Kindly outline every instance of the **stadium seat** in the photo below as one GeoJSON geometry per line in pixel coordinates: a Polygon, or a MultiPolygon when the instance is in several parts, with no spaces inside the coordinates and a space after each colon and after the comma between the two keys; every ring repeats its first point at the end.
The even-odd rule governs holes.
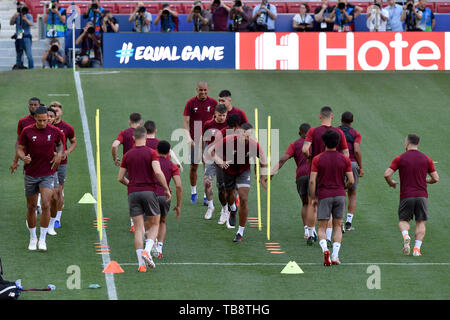
{"type": "Polygon", "coordinates": [[[152,14],[158,14],[161,9],[161,4],[157,3],[146,3],[145,6],[147,11],[151,13],[152,14]]]}
{"type": "Polygon", "coordinates": [[[299,8],[301,3],[287,3],[287,13],[292,13],[294,14],[299,13],[299,8]]]}
{"type": "Polygon", "coordinates": [[[309,8],[310,6],[310,10],[309,12],[310,14],[314,14],[315,9],[320,7],[322,6],[321,2],[308,2],[309,8]]]}
{"type": "Polygon", "coordinates": [[[450,13],[450,2],[446,2],[442,3],[437,3],[436,6],[437,4],[436,12],[439,13],[450,13]]]}
{"type": "Polygon", "coordinates": [[[277,14],[278,13],[287,13],[287,10],[286,3],[276,3],[277,14]]]}
{"type": "Polygon", "coordinates": [[[372,2],[349,2],[349,4],[353,4],[352,5],[361,7],[363,9],[362,13],[366,13],[368,6],[372,4],[372,2]]]}
{"type": "Polygon", "coordinates": [[[193,6],[193,3],[183,3],[184,11],[184,13],[189,14],[189,13],[193,6]]]}
{"type": "Polygon", "coordinates": [[[179,3],[170,3],[170,5],[171,9],[175,11],[179,14],[181,14],[185,13],[184,10],[183,4],[179,3]]]}
{"type": "Polygon", "coordinates": [[[104,9],[109,11],[114,14],[116,11],[116,7],[114,3],[104,3],[106,4],[101,4],[101,7],[105,8],[104,9]]]}
{"type": "Polygon", "coordinates": [[[134,10],[136,8],[136,4],[134,3],[121,3],[117,4],[118,9],[118,13],[121,14],[131,14],[134,10]]]}

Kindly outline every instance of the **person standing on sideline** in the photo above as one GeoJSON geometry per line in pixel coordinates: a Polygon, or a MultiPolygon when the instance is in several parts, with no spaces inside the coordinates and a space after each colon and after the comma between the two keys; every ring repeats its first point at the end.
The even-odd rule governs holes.
{"type": "Polygon", "coordinates": [[[21,2],[17,2],[17,10],[11,18],[10,21],[10,25],[16,25],[16,32],[13,37],[15,39],[16,57],[16,63],[13,69],[24,69],[23,58],[24,50],[28,60],[28,69],[34,69],[34,62],[32,54],[32,37],[30,27],[34,26],[33,25],[33,19],[32,15],[28,12],[28,8],[21,2]]]}
{"type": "Polygon", "coordinates": [[[46,107],[41,106],[36,109],[34,117],[37,123],[24,128],[21,133],[18,140],[17,155],[24,163],[25,177],[25,194],[27,202],[27,223],[30,234],[30,241],[28,249],[33,251],[38,249],[43,251],[47,251],[46,239],[50,218],[50,204],[53,193],[54,181],[54,175],[60,163],[63,156],[63,135],[58,128],[48,124],[48,111],[46,107]],[[35,213],[39,192],[41,195],[41,201],[42,213],[40,221],[40,232],[39,243],[36,234],[36,230],[37,218],[35,213]]]}
{"type": "MultiPolygon", "coordinates": [[[[188,144],[190,145],[191,151],[190,179],[191,191],[191,204],[197,204],[197,191],[196,187],[197,183],[197,171],[199,163],[202,161],[202,149],[201,151],[202,144],[201,139],[203,126],[205,122],[212,119],[214,114],[217,101],[214,99],[208,96],[209,90],[208,82],[200,81],[197,85],[196,91],[198,95],[187,101],[184,111],[183,126],[188,144]]],[[[206,194],[204,194],[204,205],[206,202],[206,194]]]]}
{"type": "Polygon", "coordinates": [[[384,177],[389,186],[395,189],[398,183],[392,179],[393,173],[399,169],[400,183],[400,202],[398,210],[399,222],[399,229],[402,234],[403,240],[403,252],[406,256],[410,254],[410,243],[411,239],[409,235],[410,224],[410,220],[415,218],[416,222],[415,239],[415,245],[413,249],[413,256],[421,256],[421,246],[425,235],[426,229],[425,223],[428,219],[428,201],[427,184],[433,184],[439,182],[439,176],[436,170],[432,159],[427,156],[418,150],[420,138],[417,134],[408,134],[405,140],[405,146],[406,152],[396,157],[384,173],[384,177]]]}
{"type": "Polygon", "coordinates": [[[318,234],[320,245],[324,255],[324,265],[327,266],[340,264],[339,255],[342,239],[342,230],[341,226],[345,213],[345,201],[346,193],[345,189],[351,187],[354,181],[350,158],[346,157],[336,150],[340,139],[339,134],[334,130],[329,129],[321,135],[326,147],[325,151],[313,158],[311,166],[311,171],[309,183],[309,191],[313,202],[317,202],[318,234]],[[328,248],[326,229],[332,215],[333,235],[333,251],[330,258],[330,252],[328,248]],[[347,183],[345,183],[345,177],[347,177],[347,183]]]}
{"type": "Polygon", "coordinates": [[[364,170],[362,166],[362,155],[360,146],[361,142],[361,134],[357,131],[351,127],[353,122],[353,114],[347,111],[342,114],[341,119],[341,126],[339,127],[344,133],[348,147],[350,161],[351,161],[354,179],[355,181],[351,188],[347,189],[348,197],[348,211],[344,229],[345,231],[349,231],[353,230],[352,223],[354,215],[356,208],[356,191],[359,179],[359,177],[364,177],[364,170]]]}
{"type": "Polygon", "coordinates": [[[139,265],[138,272],[146,272],[146,265],[152,268],[156,268],[151,255],[151,250],[155,242],[159,227],[160,219],[160,206],[155,192],[158,182],[163,188],[168,202],[171,198],[171,194],[166,182],[165,176],[161,170],[158,153],[154,150],[146,146],[146,129],[140,126],[134,129],[133,135],[136,145],[124,155],[122,161],[118,176],[118,181],[127,186],[128,191],[129,211],[130,216],[133,220],[135,227],[135,231],[134,242],[139,265]],[[145,230],[145,248],[144,245],[144,214],[146,215],[149,224],[149,228],[145,230]]]}

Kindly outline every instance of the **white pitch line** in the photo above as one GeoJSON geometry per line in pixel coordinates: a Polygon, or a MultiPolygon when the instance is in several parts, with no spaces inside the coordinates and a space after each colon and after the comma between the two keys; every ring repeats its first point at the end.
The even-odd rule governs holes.
{"type": "MultiPolygon", "coordinates": [[[[207,262],[164,262],[158,263],[156,260],[155,265],[195,265],[218,266],[284,266],[288,263],[257,263],[245,263],[207,262]]],[[[450,266],[450,262],[436,263],[429,263],[425,262],[421,263],[401,263],[379,262],[363,262],[361,263],[341,263],[341,265],[346,265],[350,266],[355,265],[382,265],[405,266],[437,266],[435,265],[444,266],[450,266]]],[[[323,263],[309,263],[295,262],[301,266],[309,265],[313,266],[318,265],[323,265],[323,263]]],[[[120,263],[120,265],[138,265],[138,263],[120,263]]]]}
{"type": "MultiPolygon", "coordinates": [[[[74,76],[78,98],[79,108],[83,130],[83,134],[84,138],[89,170],[91,185],[92,193],[94,198],[97,198],[96,173],[94,162],[93,152],[89,129],[86,112],[82,87],[79,73],[75,70],[74,76]]],[[[118,300],[114,279],[114,275],[110,273],[105,273],[105,276],[107,287],[108,296],[110,300],[118,300]]],[[[110,254],[102,254],[103,267],[105,267],[109,264],[110,260],[110,254]]],[[[106,232],[104,228],[102,228],[102,243],[108,244],[106,232]]],[[[97,206],[94,205],[95,210],[97,213],[97,206]]]]}
{"type": "Polygon", "coordinates": [[[65,96],[63,97],[67,96],[70,96],[70,94],[59,94],[55,93],[57,94],[48,94],[48,96],[65,96]]]}

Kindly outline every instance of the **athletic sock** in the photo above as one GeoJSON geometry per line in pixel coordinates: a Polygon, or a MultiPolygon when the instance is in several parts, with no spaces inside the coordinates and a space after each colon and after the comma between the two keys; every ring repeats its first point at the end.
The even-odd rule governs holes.
{"type": "Polygon", "coordinates": [[[330,240],[331,242],[332,232],[332,228],[327,228],[326,231],[326,236],[327,240],[330,240]]]}
{"type": "Polygon", "coordinates": [[[59,221],[61,220],[62,211],[57,211],[56,220],[59,221]]]}
{"type": "Polygon", "coordinates": [[[239,226],[238,231],[238,232],[242,237],[244,235],[244,231],[245,227],[243,227],[239,226]]]}
{"type": "Polygon", "coordinates": [[[316,228],[312,227],[308,227],[308,233],[310,237],[314,237],[314,232],[315,230],[314,229],[316,228]]]}
{"type": "Polygon", "coordinates": [[[51,217],[50,220],[49,224],[49,228],[50,228],[54,229],[54,225],[56,220],[58,219],[54,218],[51,217]]]}
{"type": "Polygon", "coordinates": [[[346,222],[352,223],[352,221],[354,214],[350,213],[347,214],[347,218],[346,222]]]}
{"type": "Polygon", "coordinates": [[[419,240],[415,240],[415,244],[414,248],[416,248],[420,250],[422,243],[423,242],[419,240]]]}
{"type": "Polygon", "coordinates": [[[228,205],[227,204],[223,206],[222,205],[222,209],[224,212],[228,212],[228,205]]]}
{"type": "Polygon", "coordinates": [[[161,252],[162,254],[163,242],[157,242],[157,250],[160,254],[161,252]]]}
{"type": "Polygon", "coordinates": [[[208,208],[213,209],[214,209],[214,207],[213,200],[208,200],[208,208]]]}
{"type": "Polygon", "coordinates": [[[48,230],[48,228],[40,227],[40,235],[39,240],[42,241],[46,241],[46,237],[48,230]]]}
{"type": "Polygon", "coordinates": [[[150,253],[155,241],[151,239],[146,239],[145,242],[145,251],[147,251],[150,255],[150,253]]]}
{"type": "Polygon", "coordinates": [[[130,218],[130,222],[131,226],[134,226],[134,223],[132,218],[130,218]]]}
{"type": "Polygon", "coordinates": [[[37,238],[36,231],[36,227],[32,228],[28,228],[30,232],[30,238],[34,239],[37,238]]]}
{"type": "Polygon", "coordinates": [[[236,211],[237,209],[235,203],[233,203],[230,207],[230,211],[236,211]]]}
{"type": "Polygon", "coordinates": [[[309,227],[305,225],[304,228],[304,234],[309,236],[309,227]]]}
{"type": "Polygon", "coordinates": [[[335,242],[333,243],[333,247],[332,256],[333,260],[337,259],[339,254],[340,246],[341,248],[341,243],[337,242],[335,242]]]}
{"type": "Polygon", "coordinates": [[[400,233],[402,233],[403,239],[408,238],[410,238],[407,230],[405,230],[400,233]]]}
{"type": "Polygon", "coordinates": [[[38,197],[37,206],[41,206],[41,195],[39,192],[38,197]]]}
{"type": "Polygon", "coordinates": [[[321,246],[323,252],[328,251],[327,242],[325,239],[323,239],[319,241],[319,245],[321,246]]]}
{"type": "Polygon", "coordinates": [[[206,199],[206,193],[204,193],[203,198],[206,199]]]}
{"type": "Polygon", "coordinates": [[[196,194],[197,193],[196,188],[196,186],[191,186],[191,194],[196,194]]]}
{"type": "Polygon", "coordinates": [[[136,252],[138,260],[138,265],[140,266],[145,264],[144,260],[142,259],[142,255],[143,249],[137,249],[136,252]]]}

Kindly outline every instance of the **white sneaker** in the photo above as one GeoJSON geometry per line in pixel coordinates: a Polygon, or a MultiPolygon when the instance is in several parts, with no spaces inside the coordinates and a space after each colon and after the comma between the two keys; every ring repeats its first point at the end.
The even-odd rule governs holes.
{"type": "Polygon", "coordinates": [[[155,264],[152,258],[148,253],[147,251],[143,250],[141,255],[144,261],[147,265],[149,267],[152,269],[156,268],[155,267],[155,264]]]}
{"type": "Polygon", "coordinates": [[[409,236],[407,237],[405,237],[403,241],[403,248],[402,250],[404,255],[409,255],[410,253],[410,240],[411,240],[409,236]]]}
{"type": "Polygon", "coordinates": [[[228,220],[229,214],[228,210],[225,210],[222,208],[220,216],[218,222],[218,224],[223,225],[228,220]]]}
{"type": "Polygon", "coordinates": [[[57,235],[56,230],[55,232],[54,228],[49,228],[47,232],[47,234],[52,235],[52,236],[57,235]]]}
{"type": "Polygon", "coordinates": [[[206,212],[204,217],[206,220],[210,220],[212,217],[212,215],[215,209],[213,206],[213,208],[209,208],[208,206],[207,212],[206,212]]]}
{"type": "Polygon", "coordinates": [[[31,238],[29,243],[28,250],[34,251],[37,250],[37,246],[38,240],[37,238],[31,238]]]}
{"type": "Polygon", "coordinates": [[[151,255],[154,257],[158,257],[157,243],[155,242],[151,250],[151,255]]]}
{"type": "Polygon", "coordinates": [[[39,250],[43,251],[47,251],[47,249],[46,242],[43,240],[39,240],[38,245],[39,250]]]}

